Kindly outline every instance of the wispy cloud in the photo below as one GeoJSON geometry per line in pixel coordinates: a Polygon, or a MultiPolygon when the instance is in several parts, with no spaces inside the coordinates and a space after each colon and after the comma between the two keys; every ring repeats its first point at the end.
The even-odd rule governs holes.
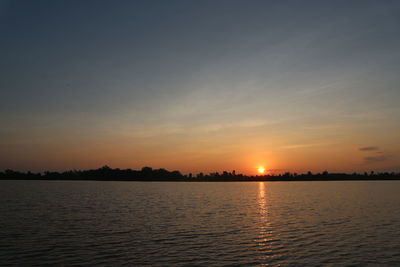
{"type": "Polygon", "coordinates": [[[212,123],[198,126],[196,130],[207,132],[212,132],[221,130],[229,128],[254,128],[263,126],[271,123],[269,123],[263,120],[243,120],[241,121],[236,122],[218,123],[212,123]]]}
{"type": "Polygon", "coordinates": [[[282,146],[283,149],[296,149],[301,148],[312,147],[321,145],[325,145],[323,144],[317,143],[313,143],[311,144],[297,144],[282,146]]]}
{"type": "Polygon", "coordinates": [[[371,164],[383,162],[387,161],[390,157],[390,156],[383,152],[379,147],[375,146],[365,146],[367,147],[363,147],[359,148],[359,152],[360,151],[370,154],[369,156],[364,156],[364,158],[363,159],[365,164],[371,164]]]}
{"type": "Polygon", "coordinates": [[[386,161],[388,158],[388,156],[382,155],[380,156],[372,156],[364,157],[364,161],[367,163],[373,163],[386,161]]]}
{"type": "Polygon", "coordinates": [[[379,150],[379,147],[373,146],[368,146],[366,147],[362,147],[358,149],[361,151],[375,151],[379,150]]]}

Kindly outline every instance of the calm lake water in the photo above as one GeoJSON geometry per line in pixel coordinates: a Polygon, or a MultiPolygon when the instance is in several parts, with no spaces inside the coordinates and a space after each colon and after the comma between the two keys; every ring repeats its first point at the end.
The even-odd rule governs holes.
{"type": "Polygon", "coordinates": [[[242,265],[280,265],[284,266],[299,265],[400,265],[400,181],[314,182],[266,182],[198,183],[150,182],[27,181],[0,181],[0,265],[114,265],[203,266],[242,265]]]}

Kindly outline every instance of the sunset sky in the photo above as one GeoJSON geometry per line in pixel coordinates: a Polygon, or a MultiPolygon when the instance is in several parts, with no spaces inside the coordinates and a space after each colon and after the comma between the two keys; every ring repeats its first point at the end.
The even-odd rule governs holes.
{"type": "Polygon", "coordinates": [[[0,170],[7,168],[36,171],[97,168],[107,164],[112,167],[138,169],[144,166],[197,173],[226,170],[254,174],[261,165],[269,172],[298,172],[327,170],[331,172],[400,171],[400,1],[186,1],[4,1],[0,2],[0,170]]]}

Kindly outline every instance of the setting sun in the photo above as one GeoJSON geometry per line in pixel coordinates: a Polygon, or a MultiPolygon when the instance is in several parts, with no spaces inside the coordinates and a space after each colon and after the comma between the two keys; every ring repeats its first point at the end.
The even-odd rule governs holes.
{"type": "Polygon", "coordinates": [[[265,168],[261,166],[261,167],[258,168],[259,175],[260,174],[264,174],[265,172],[265,168]]]}

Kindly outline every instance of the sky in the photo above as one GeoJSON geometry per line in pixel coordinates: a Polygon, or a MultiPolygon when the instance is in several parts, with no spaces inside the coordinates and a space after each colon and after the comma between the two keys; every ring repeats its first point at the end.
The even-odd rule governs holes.
{"type": "Polygon", "coordinates": [[[106,165],[116,168],[140,168],[144,166],[195,173],[228,170],[253,175],[259,166],[265,167],[269,173],[319,171],[341,172],[400,171],[400,1],[343,1],[257,1],[253,0],[151,1],[39,1],[0,0],[0,169],[30,170],[35,171],[97,168],[106,165]]]}

